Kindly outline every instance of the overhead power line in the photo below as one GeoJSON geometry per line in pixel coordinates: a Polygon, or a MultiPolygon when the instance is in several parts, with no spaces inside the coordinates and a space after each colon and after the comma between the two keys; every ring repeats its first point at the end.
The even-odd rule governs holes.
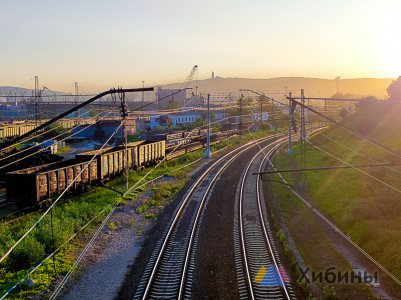
{"type": "MultiPolygon", "coordinates": [[[[17,142],[30,135],[38,131],[70,114],[91,103],[98,99],[110,94],[115,94],[117,91],[123,93],[137,92],[146,91],[152,91],[155,89],[152,87],[151,88],[147,88],[125,89],[121,89],[117,90],[115,89],[111,89],[108,91],[103,92],[85,101],[71,109],[44,123],[32,130],[20,136],[9,142],[7,142],[0,146],[0,150],[1,150],[7,147],[11,144],[17,142]]],[[[142,108],[147,106],[147,104],[137,109],[138,110],[142,108]]]]}
{"type": "Polygon", "coordinates": [[[350,128],[319,112],[307,105],[301,103],[293,99],[296,99],[294,98],[288,97],[288,98],[294,105],[298,105],[311,111],[321,117],[341,127],[351,133],[364,140],[369,142],[386,151],[401,159],[401,156],[397,153],[391,149],[372,139],[368,137],[362,135],[350,128]]]}

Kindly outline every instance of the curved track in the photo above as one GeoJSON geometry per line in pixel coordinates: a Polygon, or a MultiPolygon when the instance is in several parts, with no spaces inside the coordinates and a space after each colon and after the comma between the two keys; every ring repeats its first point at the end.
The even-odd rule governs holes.
{"type": "Polygon", "coordinates": [[[267,146],[259,151],[248,164],[240,181],[239,198],[237,202],[236,217],[238,221],[234,229],[237,236],[236,241],[237,266],[240,297],[243,299],[295,299],[295,296],[283,270],[278,253],[275,247],[274,242],[273,235],[270,230],[262,201],[263,197],[260,186],[260,175],[256,176],[250,174],[262,171],[265,162],[275,149],[285,142],[281,139],[267,146]]]}
{"type": "Polygon", "coordinates": [[[197,229],[198,220],[205,202],[214,183],[222,171],[242,153],[254,147],[260,143],[275,139],[275,135],[247,144],[237,148],[226,154],[215,162],[203,174],[192,186],[182,201],[166,231],[163,237],[156,246],[156,248],[152,255],[135,294],[134,299],[179,299],[191,297],[192,283],[192,265],[190,261],[193,251],[192,251],[197,229]]]}

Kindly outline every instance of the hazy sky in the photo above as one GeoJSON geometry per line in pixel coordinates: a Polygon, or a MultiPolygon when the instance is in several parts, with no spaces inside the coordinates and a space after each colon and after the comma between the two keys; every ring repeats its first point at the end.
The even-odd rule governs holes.
{"type": "Polygon", "coordinates": [[[73,84],[76,80],[85,92],[97,92],[121,85],[125,87],[139,87],[143,79],[146,86],[184,81],[195,64],[199,65],[198,79],[210,78],[212,70],[217,76],[232,77],[267,78],[282,76],[299,76],[328,78],[385,77],[398,77],[401,73],[401,22],[399,16],[401,9],[401,0],[340,0],[334,1],[316,0],[256,0],[240,1],[216,0],[188,1],[181,0],[157,1],[153,0],[133,1],[72,0],[64,1],[10,1],[2,0],[0,24],[0,84],[32,88],[34,83],[30,79],[38,75],[41,86],[46,86],[52,90],[73,91],[73,84]]]}

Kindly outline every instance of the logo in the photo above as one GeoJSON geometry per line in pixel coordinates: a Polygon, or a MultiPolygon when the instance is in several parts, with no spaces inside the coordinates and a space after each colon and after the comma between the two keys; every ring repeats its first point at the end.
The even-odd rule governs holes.
{"type": "Polygon", "coordinates": [[[279,267],[278,271],[274,266],[275,265],[270,265],[268,269],[265,268],[265,266],[262,266],[259,271],[254,280],[255,282],[260,283],[260,286],[270,287],[277,286],[283,286],[285,282],[290,282],[290,279],[283,267],[279,267]]]}

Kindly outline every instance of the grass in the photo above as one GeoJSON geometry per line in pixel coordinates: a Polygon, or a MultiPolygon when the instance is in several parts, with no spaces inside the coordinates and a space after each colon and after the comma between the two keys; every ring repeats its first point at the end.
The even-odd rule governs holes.
{"type": "Polygon", "coordinates": [[[69,151],[70,149],[71,151],[71,147],[69,146],[60,146],[59,148],[58,146],[57,153],[59,155],[69,151]]]}
{"type": "Polygon", "coordinates": [[[113,223],[115,222],[110,222],[108,226],[110,230],[112,230],[113,231],[117,229],[117,226],[113,223]]]}
{"type": "MultiPolygon", "coordinates": [[[[401,279],[401,261],[399,240],[401,240],[401,208],[400,193],[386,186],[374,179],[354,169],[340,169],[324,171],[307,171],[307,196],[312,205],[332,219],[355,242],[399,279],[401,279]]],[[[309,139],[313,144],[325,150],[346,162],[354,165],[375,163],[400,162],[397,156],[355,136],[339,127],[333,127],[309,139]],[[360,153],[354,153],[351,149],[360,153]],[[376,162],[367,158],[373,158],[376,162]]],[[[398,116],[401,111],[400,105],[387,103],[360,110],[342,122],[356,131],[377,141],[401,154],[401,140],[400,136],[401,121],[398,116]]],[[[292,197],[284,186],[273,183],[275,197],[280,199],[280,207],[286,220],[291,224],[295,209],[302,211],[305,223],[310,222],[306,209],[302,208],[303,204],[292,197]]],[[[362,168],[364,172],[385,182],[401,191],[400,167],[396,166],[391,169],[386,167],[368,168],[362,168]]],[[[306,151],[307,167],[337,166],[346,164],[307,144],[306,151]]],[[[287,155],[281,152],[276,156],[275,163],[278,169],[294,168],[300,166],[299,155],[299,143],[293,146],[293,155],[287,155]]],[[[295,185],[299,183],[299,174],[292,176],[288,173],[282,173],[288,182],[295,185]]],[[[304,245],[302,253],[307,256],[308,245],[304,245]]],[[[273,175],[274,179],[279,179],[278,175],[273,175]]]]}
{"type": "MultiPolygon", "coordinates": [[[[345,258],[332,245],[325,233],[316,222],[314,213],[307,207],[291,192],[283,185],[278,183],[272,182],[272,189],[275,200],[299,252],[311,271],[318,273],[321,271],[325,272],[329,268],[335,266],[336,271],[347,272],[352,270],[345,258]]],[[[363,285],[352,284],[344,285],[332,284],[331,287],[334,287],[338,295],[343,296],[349,295],[350,290],[359,295],[372,296],[369,290],[363,285]]],[[[276,155],[275,164],[278,169],[287,169],[294,166],[293,164],[296,159],[297,153],[297,146],[295,146],[293,153],[290,158],[284,153],[276,155]]],[[[296,185],[299,179],[297,175],[293,176],[289,173],[283,173],[283,176],[289,184],[296,185]]],[[[286,238],[280,230],[278,236],[283,245],[286,255],[290,256],[286,238]],[[286,245],[288,250],[286,252],[286,245]]],[[[275,173],[271,178],[280,181],[280,177],[275,173]]],[[[323,283],[319,283],[321,289],[324,289],[323,283]]],[[[319,179],[318,183],[322,182],[319,179]]]]}

